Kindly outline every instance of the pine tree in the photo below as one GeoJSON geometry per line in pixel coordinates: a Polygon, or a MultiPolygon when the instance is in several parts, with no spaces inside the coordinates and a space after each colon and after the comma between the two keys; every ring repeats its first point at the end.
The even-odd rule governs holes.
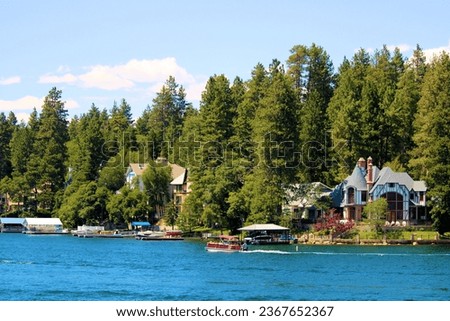
{"type": "Polygon", "coordinates": [[[255,165],[251,173],[247,176],[243,190],[244,194],[249,196],[250,212],[246,222],[264,223],[276,222],[281,214],[281,205],[284,198],[284,187],[294,182],[298,164],[295,151],[298,144],[297,117],[296,99],[291,78],[286,75],[284,69],[278,61],[274,60],[269,68],[268,80],[268,86],[265,97],[261,101],[260,107],[256,111],[252,124],[252,139],[256,145],[255,152],[255,165]]]}
{"type": "Polygon", "coordinates": [[[193,182],[191,195],[189,197],[191,205],[187,207],[189,211],[200,211],[199,215],[204,224],[211,227],[227,225],[225,219],[228,207],[227,199],[230,191],[234,189],[235,181],[233,171],[227,153],[231,137],[234,135],[233,124],[236,113],[237,104],[242,98],[240,94],[244,91],[238,81],[231,87],[229,80],[223,75],[216,75],[208,80],[205,90],[202,95],[202,99],[196,125],[198,129],[193,131],[198,132],[198,147],[194,155],[196,165],[190,168],[190,176],[193,182]]]}
{"type": "Polygon", "coordinates": [[[450,188],[448,183],[450,180],[450,165],[449,165],[450,153],[450,58],[448,54],[443,52],[440,56],[434,59],[429,66],[423,80],[423,86],[421,90],[421,97],[418,103],[418,112],[414,124],[416,131],[413,137],[416,146],[412,152],[412,158],[409,163],[416,175],[427,181],[429,191],[426,195],[432,206],[431,213],[435,228],[441,233],[450,231],[450,188]]]}
{"type": "Polygon", "coordinates": [[[72,178],[78,181],[92,181],[98,178],[100,168],[107,160],[103,148],[105,143],[105,139],[103,131],[106,121],[102,116],[100,110],[93,104],[87,114],[81,116],[81,118],[72,120],[70,128],[77,127],[71,135],[71,139],[67,144],[69,151],[69,166],[71,170],[72,178]]]}
{"type": "Polygon", "coordinates": [[[181,135],[174,145],[173,162],[187,168],[192,168],[199,166],[199,162],[195,157],[196,151],[200,146],[200,138],[201,118],[197,109],[191,106],[187,106],[183,119],[183,126],[181,135]]]}
{"type": "Polygon", "coordinates": [[[294,46],[291,50],[291,55],[288,59],[288,74],[293,78],[296,88],[299,107],[299,129],[300,141],[302,145],[302,163],[305,167],[302,171],[302,180],[310,182],[315,181],[325,181],[327,174],[327,152],[331,139],[329,134],[330,128],[328,120],[327,111],[328,105],[333,94],[334,79],[333,65],[327,52],[322,48],[313,43],[311,47],[301,46],[294,46]]]}
{"type": "Polygon", "coordinates": [[[230,223],[230,229],[235,230],[241,226],[247,219],[250,212],[250,204],[252,189],[252,185],[247,180],[247,176],[253,171],[257,158],[255,151],[256,145],[253,139],[253,122],[257,111],[261,105],[261,100],[266,96],[269,83],[268,73],[265,67],[259,62],[254,68],[252,72],[252,77],[246,84],[246,90],[244,91],[242,99],[238,101],[236,112],[236,116],[233,121],[234,135],[230,138],[230,142],[233,149],[232,157],[228,158],[233,160],[231,165],[235,171],[235,177],[237,185],[235,190],[230,191],[228,199],[227,219],[230,223]]]}
{"type": "Polygon", "coordinates": [[[45,98],[44,102],[39,120],[39,128],[35,140],[32,153],[28,165],[27,174],[30,185],[34,190],[36,195],[39,189],[40,191],[38,198],[41,208],[44,210],[52,211],[55,204],[55,193],[64,186],[66,170],[65,162],[67,158],[66,142],[68,141],[67,119],[67,110],[64,109],[64,103],[61,99],[61,91],[53,87],[45,98]]]}
{"type": "Polygon", "coordinates": [[[399,79],[403,72],[404,66],[403,58],[397,48],[394,52],[393,57],[385,45],[382,50],[375,52],[373,65],[368,70],[368,74],[366,75],[362,91],[362,99],[361,103],[362,111],[362,117],[361,122],[364,155],[371,155],[380,167],[386,162],[392,160],[397,155],[393,155],[394,148],[391,141],[394,133],[394,126],[388,114],[395,97],[396,86],[399,79]]]}
{"type": "Polygon", "coordinates": [[[333,174],[335,182],[342,181],[347,176],[349,171],[354,165],[355,160],[366,154],[365,142],[363,138],[364,134],[363,129],[361,125],[363,117],[362,110],[363,87],[370,65],[370,56],[365,50],[361,49],[353,56],[351,62],[345,59],[339,69],[337,80],[337,86],[328,108],[328,114],[331,124],[332,152],[331,150],[333,168],[334,172],[333,174]]]}
{"type": "MultiPolygon", "coordinates": [[[[152,143],[153,149],[152,156],[155,160],[159,155],[168,158],[173,157],[173,153],[175,148],[174,144],[178,141],[181,135],[182,131],[184,116],[186,110],[190,105],[186,100],[186,94],[183,87],[176,83],[175,78],[170,76],[156,96],[153,100],[152,108],[148,112],[147,118],[148,122],[145,127],[148,137],[152,143]]],[[[142,129],[142,121],[141,126],[142,129]]]]}
{"type": "Polygon", "coordinates": [[[13,112],[10,112],[8,119],[2,111],[0,114],[0,180],[6,176],[10,177],[12,172],[11,157],[11,151],[10,144],[17,121],[17,120],[13,112]]]}
{"type": "Polygon", "coordinates": [[[142,175],[142,180],[145,187],[145,192],[147,196],[149,206],[152,210],[153,215],[151,219],[149,218],[151,222],[163,218],[164,214],[164,210],[167,203],[169,199],[169,185],[171,181],[171,169],[168,165],[164,166],[156,163],[152,161],[150,161],[149,165],[142,175]]]}
{"type": "Polygon", "coordinates": [[[420,92],[426,68],[425,57],[421,48],[418,45],[414,52],[413,56],[406,64],[405,70],[398,82],[394,100],[387,112],[392,128],[392,133],[389,138],[393,156],[397,159],[403,167],[407,166],[410,158],[409,152],[414,148],[413,136],[415,132],[413,124],[417,111],[417,107],[420,96],[420,92]]]}
{"type": "Polygon", "coordinates": [[[234,147],[239,148],[239,159],[235,162],[239,165],[250,169],[253,165],[253,152],[254,146],[252,136],[252,123],[256,112],[260,104],[261,100],[266,94],[268,78],[266,68],[261,64],[257,64],[252,71],[252,78],[248,81],[246,86],[247,88],[243,93],[242,99],[238,100],[237,103],[236,115],[233,122],[234,134],[230,140],[234,147]]]}

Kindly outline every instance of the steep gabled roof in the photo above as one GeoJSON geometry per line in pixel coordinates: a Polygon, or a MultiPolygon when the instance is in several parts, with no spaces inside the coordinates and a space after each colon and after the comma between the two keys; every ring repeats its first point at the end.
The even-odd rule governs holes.
{"type": "MultiPolygon", "coordinates": [[[[130,170],[135,173],[136,176],[142,176],[143,172],[147,169],[148,165],[146,162],[145,164],[139,163],[129,163],[129,168],[127,172],[127,176],[130,172],[130,170]]],[[[168,166],[170,166],[171,170],[171,175],[172,179],[176,179],[177,178],[181,175],[185,173],[186,169],[180,165],[169,163],[168,166]]]]}
{"type": "Polygon", "coordinates": [[[170,185],[183,185],[185,182],[186,171],[183,172],[183,173],[174,179],[170,182],[170,185]]]}
{"type": "Polygon", "coordinates": [[[172,179],[176,179],[182,175],[184,175],[186,171],[187,170],[183,167],[179,165],[175,164],[169,163],[170,168],[171,166],[171,171],[172,179]]]}
{"type": "Polygon", "coordinates": [[[147,167],[147,164],[137,163],[130,163],[129,166],[130,166],[132,171],[134,172],[136,176],[141,176],[147,167]]]}
{"type": "MultiPolygon", "coordinates": [[[[373,166],[372,171],[372,182],[375,182],[377,180],[379,175],[380,175],[380,170],[377,166],[373,166]]],[[[367,179],[367,174],[366,176],[366,181],[367,179]]]]}
{"type": "Polygon", "coordinates": [[[314,201],[323,197],[330,196],[333,191],[333,189],[324,184],[320,182],[312,182],[314,183],[300,184],[295,184],[286,189],[285,192],[288,199],[287,204],[291,206],[311,206],[314,201]],[[303,192],[302,195],[298,195],[297,190],[302,187],[307,188],[305,196],[303,192]]]}
{"type": "Polygon", "coordinates": [[[372,192],[377,186],[392,183],[406,186],[409,191],[413,190],[418,191],[426,191],[426,186],[424,181],[415,181],[411,178],[409,174],[405,172],[396,172],[392,171],[389,167],[384,167],[380,172],[371,190],[372,192]]]}
{"type": "Polygon", "coordinates": [[[359,166],[355,166],[355,167],[351,175],[347,178],[346,183],[347,186],[352,186],[359,190],[367,190],[367,183],[363,173],[360,168],[359,166]]]}
{"type": "Polygon", "coordinates": [[[419,192],[425,192],[427,189],[425,181],[414,181],[414,183],[413,187],[414,191],[419,192]]]}

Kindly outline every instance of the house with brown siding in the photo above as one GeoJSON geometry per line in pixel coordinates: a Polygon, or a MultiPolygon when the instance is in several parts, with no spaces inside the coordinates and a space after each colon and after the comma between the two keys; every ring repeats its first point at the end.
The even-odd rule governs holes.
{"type": "MultiPolygon", "coordinates": [[[[169,166],[171,169],[171,177],[172,179],[169,185],[169,193],[171,201],[173,202],[178,211],[181,211],[184,203],[187,196],[190,192],[190,183],[188,179],[188,169],[185,168],[177,164],[170,163],[164,158],[158,158],[156,162],[160,164],[169,166]]],[[[126,173],[126,182],[131,186],[137,186],[140,190],[144,190],[144,187],[142,179],[142,175],[149,164],[130,163],[126,173]]]]}

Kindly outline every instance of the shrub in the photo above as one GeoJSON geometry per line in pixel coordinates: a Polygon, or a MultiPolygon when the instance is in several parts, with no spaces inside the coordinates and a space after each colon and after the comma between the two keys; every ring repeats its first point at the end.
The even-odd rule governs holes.
{"type": "Polygon", "coordinates": [[[349,220],[343,221],[338,213],[335,213],[335,209],[332,209],[319,220],[314,226],[316,231],[329,234],[330,233],[335,237],[339,236],[344,237],[350,231],[354,228],[355,225],[353,221],[349,220]]]}

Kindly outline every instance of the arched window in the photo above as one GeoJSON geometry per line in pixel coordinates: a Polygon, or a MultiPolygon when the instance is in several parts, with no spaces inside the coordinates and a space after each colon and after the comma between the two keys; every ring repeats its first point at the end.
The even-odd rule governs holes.
{"type": "Polygon", "coordinates": [[[352,187],[350,187],[349,186],[347,194],[348,193],[347,197],[348,195],[347,202],[349,204],[354,204],[355,202],[355,189],[352,187]]]}
{"type": "Polygon", "coordinates": [[[389,214],[388,219],[389,221],[393,221],[402,220],[403,218],[403,196],[400,194],[396,192],[389,192],[381,196],[387,199],[388,205],[388,210],[389,214]]]}

